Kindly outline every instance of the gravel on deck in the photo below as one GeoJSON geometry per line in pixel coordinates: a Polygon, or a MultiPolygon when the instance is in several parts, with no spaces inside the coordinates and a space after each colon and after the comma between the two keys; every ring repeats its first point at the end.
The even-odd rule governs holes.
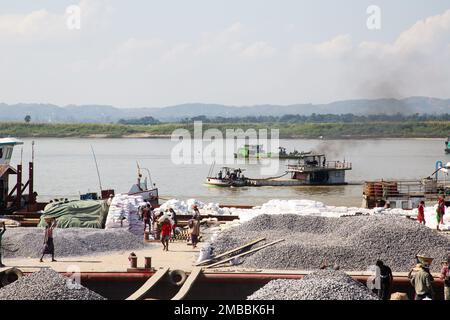
{"type": "MultiPolygon", "coordinates": [[[[143,249],[146,245],[141,238],[124,229],[113,229],[109,230],[99,229],[75,228],[68,229],[54,229],[55,257],[80,256],[118,251],[143,249]]],[[[3,255],[4,258],[25,258],[23,257],[38,258],[42,254],[44,235],[44,228],[8,228],[2,239],[3,255]]]]}
{"type": "Polygon", "coordinates": [[[9,285],[0,289],[0,300],[106,300],[104,297],[80,285],[75,286],[71,286],[68,278],[61,275],[57,272],[48,268],[44,268],[39,271],[23,277],[9,285]]]}
{"type": "Polygon", "coordinates": [[[340,271],[320,270],[310,274],[299,280],[289,280],[283,279],[273,280],[247,298],[249,300],[379,300],[377,296],[372,293],[367,287],[351,278],[351,277],[340,271]]]}
{"type": "MultiPolygon", "coordinates": [[[[377,259],[381,259],[395,272],[407,272],[416,264],[415,255],[420,254],[436,258],[432,265],[432,271],[440,271],[440,262],[444,260],[450,252],[450,239],[414,221],[402,217],[386,216],[368,216],[333,218],[292,215],[261,215],[239,226],[223,231],[212,244],[213,250],[216,255],[262,237],[266,237],[266,243],[282,238],[286,240],[242,258],[242,266],[252,268],[312,270],[318,269],[324,261],[329,265],[338,264],[341,270],[354,270],[361,271],[368,270],[369,266],[374,265],[377,259]]],[[[253,246],[253,248],[264,244],[264,242],[253,246]]]]}

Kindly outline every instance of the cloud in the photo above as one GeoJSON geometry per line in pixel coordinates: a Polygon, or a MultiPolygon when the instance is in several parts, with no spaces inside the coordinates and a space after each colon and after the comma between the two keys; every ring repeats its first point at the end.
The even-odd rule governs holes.
{"type": "Polygon", "coordinates": [[[275,54],[277,50],[273,47],[271,46],[267,43],[262,41],[258,41],[248,46],[241,51],[242,56],[251,58],[260,57],[271,57],[275,54]]]}

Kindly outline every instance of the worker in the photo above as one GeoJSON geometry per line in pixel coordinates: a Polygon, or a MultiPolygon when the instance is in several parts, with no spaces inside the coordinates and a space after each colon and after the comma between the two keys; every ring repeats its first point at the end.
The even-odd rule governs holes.
{"type": "Polygon", "coordinates": [[[110,194],[108,199],[107,200],[107,205],[110,206],[111,206],[113,198],[113,196],[114,195],[110,194]]]}
{"type": "Polygon", "coordinates": [[[146,230],[147,224],[148,226],[148,230],[151,231],[151,209],[152,209],[150,204],[146,204],[142,209],[142,217],[144,224],[144,233],[146,230]]]}
{"type": "Polygon", "coordinates": [[[177,225],[177,217],[176,213],[173,208],[170,208],[169,211],[171,213],[172,221],[173,221],[172,228],[172,236],[174,239],[176,235],[177,225]]]}
{"type": "Polygon", "coordinates": [[[425,212],[424,214],[425,208],[425,203],[424,201],[420,201],[418,208],[418,212],[417,221],[420,223],[425,225],[426,224],[425,217],[425,212]]]}
{"type": "Polygon", "coordinates": [[[429,300],[433,299],[433,289],[432,285],[434,280],[429,270],[429,265],[424,263],[420,263],[408,273],[408,277],[412,286],[414,287],[415,291],[415,300],[422,300],[426,299],[429,300]]]}
{"type": "Polygon", "coordinates": [[[189,229],[189,233],[191,237],[191,242],[194,249],[197,247],[199,237],[200,233],[200,215],[195,215],[195,213],[191,220],[190,218],[188,223],[189,229]]]}
{"type": "Polygon", "coordinates": [[[168,251],[169,241],[171,233],[172,228],[171,225],[169,218],[166,217],[162,222],[161,225],[161,242],[163,245],[163,251],[168,251]]]}
{"type": "Polygon", "coordinates": [[[53,235],[54,227],[55,229],[57,223],[55,218],[54,218],[47,220],[47,224],[45,228],[44,241],[44,246],[42,255],[39,262],[43,262],[43,256],[47,254],[51,254],[52,258],[51,262],[56,262],[55,258],[54,257],[54,246],[53,235]]]}
{"type": "Polygon", "coordinates": [[[380,287],[378,290],[378,297],[382,300],[388,300],[390,299],[392,283],[393,283],[393,277],[391,269],[389,266],[385,265],[383,261],[379,260],[377,260],[376,265],[379,269],[380,279],[380,287]]]}
{"type": "Polygon", "coordinates": [[[442,263],[441,275],[440,277],[444,282],[444,299],[446,300],[450,300],[450,269],[449,267],[450,257],[446,259],[448,260],[442,263]]]}
{"type": "Polygon", "coordinates": [[[154,227],[155,239],[158,240],[160,239],[161,231],[161,223],[159,221],[163,216],[164,214],[161,210],[160,213],[156,216],[154,224],[154,227]]]}
{"type": "Polygon", "coordinates": [[[193,205],[192,207],[194,212],[194,217],[199,218],[200,218],[200,212],[197,205],[193,205]]]}
{"type": "Polygon", "coordinates": [[[440,224],[444,224],[443,219],[445,212],[445,201],[443,196],[440,196],[438,200],[438,203],[436,211],[437,228],[438,232],[440,230],[439,226],[440,224]]]}
{"type": "Polygon", "coordinates": [[[5,266],[2,262],[1,250],[1,246],[2,238],[4,234],[6,231],[6,226],[4,222],[2,222],[1,225],[2,228],[0,232],[0,267],[4,267],[5,266]]]}

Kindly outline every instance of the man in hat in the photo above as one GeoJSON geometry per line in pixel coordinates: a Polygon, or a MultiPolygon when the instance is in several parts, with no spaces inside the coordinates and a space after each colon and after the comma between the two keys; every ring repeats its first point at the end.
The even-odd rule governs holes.
{"type": "Polygon", "coordinates": [[[408,277],[412,286],[414,287],[415,291],[415,300],[419,300],[430,299],[430,301],[433,297],[433,289],[432,285],[434,280],[429,270],[429,265],[425,263],[420,263],[408,273],[408,277]]]}
{"type": "Polygon", "coordinates": [[[449,266],[450,258],[449,256],[447,259],[447,261],[442,262],[441,277],[441,278],[444,282],[444,299],[446,300],[450,300],[450,270],[449,266]]]}

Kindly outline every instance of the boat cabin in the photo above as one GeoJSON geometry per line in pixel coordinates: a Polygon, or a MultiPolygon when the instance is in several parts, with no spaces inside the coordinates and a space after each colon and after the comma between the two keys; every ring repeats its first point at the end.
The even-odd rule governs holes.
{"type": "Polygon", "coordinates": [[[343,161],[327,161],[325,154],[315,154],[311,153],[302,156],[298,161],[298,163],[293,165],[288,165],[288,170],[291,174],[292,179],[303,181],[308,184],[345,184],[345,171],[353,169],[351,163],[343,161]]]}

